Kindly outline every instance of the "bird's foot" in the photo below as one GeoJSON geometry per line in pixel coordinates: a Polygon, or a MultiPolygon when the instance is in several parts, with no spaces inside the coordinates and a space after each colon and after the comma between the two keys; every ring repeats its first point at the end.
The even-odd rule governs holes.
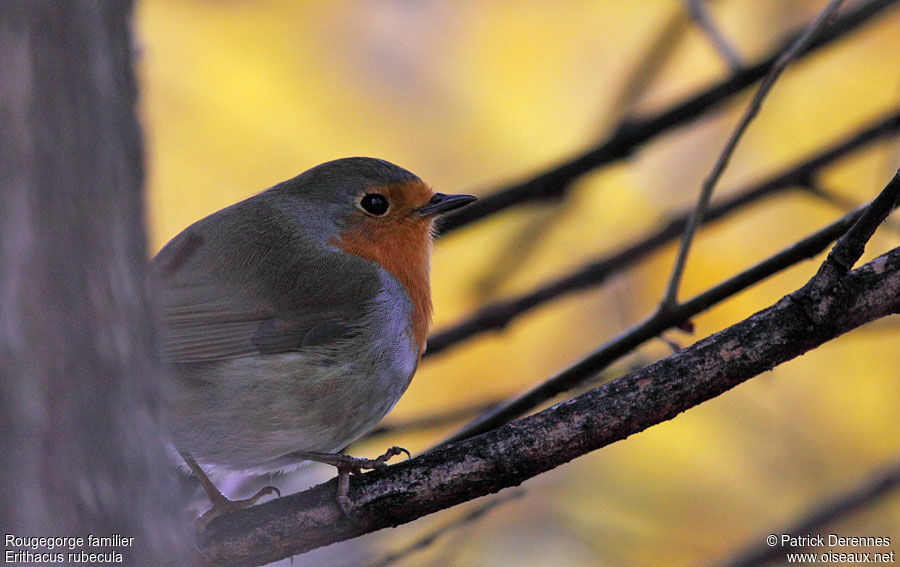
{"type": "Polygon", "coordinates": [[[334,466],[340,470],[345,470],[353,474],[359,474],[364,470],[374,470],[386,466],[387,461],[392,457],[405,453],[409,459],[411,456],[409,451],[401,447],[393,446],[387,450],[384,454],[374,459],[355,457],[341,453],[334,454],[330,453],[302,452],[301,455],[310,460],[334,466]]]}
{"type": "Polygon", "coordinates": [[[374,470],[383,468],[391,457],[404,453],[411,459],[410,451],[397,446],[392,446],[382,455],[374,459],[354,457],[346,454],[336,453],[301,452],[297,454],[305,459],[330,465],[336,467],[338,471],[337,503],[347,517],[351,517],[352,502],[349,497],[349,474],[359,474],[364,470],[374,470]]]}
{"type": "Polygon", "coordinates": [[[270,494],[276,494],[281,497],[279,489],[273,486],[266,486],[257,491],[254,495],[248,498],[237,500],[232,500],[226,497],[211,481],[190,453],[180,452],[181,456],[200,482],[203,489],[211,503],[212,507],[195,520],[195,525],[199,531],[203,531],[208,523],[215,518],[222,515],[249,507],[255,504],[263,497],[270,494]]]}
{"type": "Polygon", "coordinates": [[[263,497],[270,494],[276,494],[281,497],[280,491],[277,487],[271,486],[265,486],[260,489],[252,496],[248,498],[233,500],[228,498],[218,490],[214,493],[206,492],[212,504],[211,508],[205,512],[195,520],[195,524],[200,531],[213,519],[222,515],[247,508],[254,505],[263,497]]]}

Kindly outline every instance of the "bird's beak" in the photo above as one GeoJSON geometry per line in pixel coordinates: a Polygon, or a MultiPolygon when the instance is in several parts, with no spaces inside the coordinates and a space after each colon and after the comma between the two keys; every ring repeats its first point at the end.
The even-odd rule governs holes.
{"type": "Polygon", "coordinates": [[[426,205],[418,208],[413,211],[422,216],[428,216],[445,213],[465,206],[477,200],[477,197],[467,194],[456,194],[448,195],[441,193],[435,193],[426,205]]]}

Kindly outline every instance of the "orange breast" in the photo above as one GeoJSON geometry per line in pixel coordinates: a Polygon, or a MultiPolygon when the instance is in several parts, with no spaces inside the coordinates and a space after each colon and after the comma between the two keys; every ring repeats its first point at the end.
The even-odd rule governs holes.
{"type": "Polygon", "coordinates": [[[397,279],[407,292],[412,306],[410,316],[411,338],[418,347],[418,357],[424,352],[432,315],[429,273],[432,222],[411,215],[400,218],[389,216],[385,218],[360,218],[360,222],[351,222],[339,239],[332,242],[344,251],[378,263],[397,279]]]}

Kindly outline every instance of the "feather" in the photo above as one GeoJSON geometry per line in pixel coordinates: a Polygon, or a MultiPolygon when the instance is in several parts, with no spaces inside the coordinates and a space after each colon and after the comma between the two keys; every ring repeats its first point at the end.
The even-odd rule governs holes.
{"type": "Polygon", "coordinates": [[[372,301],[381,289],[377,266],[365,259],[345,254],[306,231],[281,209],[253,197],[198,221],[174,238],[151,262],[151,296],[161,319],[164,356],[172,362],[194,362],[240,357],[260,353],[273,354],[334,345],[354,334],[354,328],[364,323],[372,301]]]}

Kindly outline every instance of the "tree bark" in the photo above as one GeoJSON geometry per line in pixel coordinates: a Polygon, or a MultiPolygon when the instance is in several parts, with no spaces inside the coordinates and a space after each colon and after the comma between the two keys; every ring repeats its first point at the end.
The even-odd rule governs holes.
{"type": "MultiPolygon", "coordinates": [[[[131,67],[131,2],[7,1],[0,3],[0,292],[0,419],[5,445],[0,472],[0,516],[4,533],[18,537],[112,535],[135,538],[130,545],[53,549],[57,552],[119,553],[128,565],[183,564],[185,531],[176,486],[178,475],[163,450],[159,380],[162,371],[142,282],[147,253],[142,202],[143,170],[140,131],[135,115],[136,85],[131,67]]],[[[41,550],[7,543],[6,551],[41,550]]]]}

